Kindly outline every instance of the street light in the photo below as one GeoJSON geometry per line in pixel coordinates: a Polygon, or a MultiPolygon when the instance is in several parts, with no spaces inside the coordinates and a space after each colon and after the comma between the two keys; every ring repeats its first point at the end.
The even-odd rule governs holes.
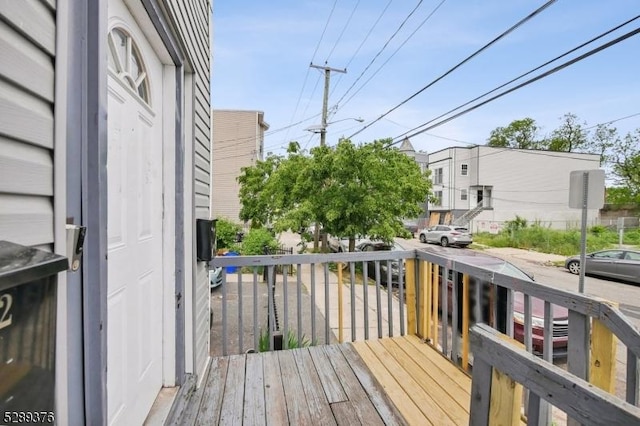
{"type": "Polygon", "coordinates": [[[329,125],[337,123],[342,121],[353,120],[354,120],[361,123],[365,121],[363,118],[345,118],[343,119],[342,119],[327,123],[325,125],[321,124],[313,125],[308,127],[303,130],[308,131],[309,131],[313,133],[326,133],[326,130],[329,125]]]}

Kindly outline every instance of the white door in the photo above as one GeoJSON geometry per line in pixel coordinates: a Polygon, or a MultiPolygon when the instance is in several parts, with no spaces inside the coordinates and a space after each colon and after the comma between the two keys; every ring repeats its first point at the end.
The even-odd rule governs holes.
{"type": "Polygon", "coordinates": [[[163,169],[162,112],[162,65],[123,3],[109,2],[110,26],[109,41],[108,106],[108,149],[107,164],[108,186],[108,262],[107,399],[109,424],[128,425],[142,424],[162,385],[162,341],[163,331],[162,310],[163,274],[162,225],[163,209],[162,186],[163,169]]]}

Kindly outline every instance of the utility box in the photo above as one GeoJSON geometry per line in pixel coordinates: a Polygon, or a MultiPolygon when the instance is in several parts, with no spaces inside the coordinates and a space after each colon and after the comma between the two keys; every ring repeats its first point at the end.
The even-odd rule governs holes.
{"type": "Polygon", "coordinates": [[[0,413],[29,413],[31,418],[38,423],[53,423],[55,392],[56,298],[57,274],[68,269],[67,258],[53,253],[0,240],[0,413]]]}

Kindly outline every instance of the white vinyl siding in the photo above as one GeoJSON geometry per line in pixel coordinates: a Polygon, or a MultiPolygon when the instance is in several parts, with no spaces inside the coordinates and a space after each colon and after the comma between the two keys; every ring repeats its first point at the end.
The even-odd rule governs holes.
{"type": "MultiPolygon", "coordinates": [[[[186,123],[187,126],[192,126],[194,151],[193,188],[195,192],[194,210],[196,218],[210,219],[210,213],[210,83],[210,25],[211,5],[209,0],[170,0],[168,4],[180,36],[184,43],[188,61],[193,75],[194,86],[193,91],[193,99],[187,99],[186,102],[193,102],[193,123],[186,123]]],[[[194,327],[193,331],[194,347],[194,372],[199,376],[204,372],[209,358],[209,339],[210,329],[208,271],[206,262],[197,262],[193,290],[194,298],[193,313],[194,327]]],[[[185,285],[192,285],[188,276],[185,285]]],[[[190,198],[190,194],[185,194],[186,201],[190,198]]],[[[192,240],[187,236],[187,241],[192,240]]]]}
{"type": "Polygon", "coordinates": [[[54,240],[53,187],[54,113],[55,12],[53,3],[35,0],[0,2],[0,101],[0,240],[7,240],[20,244],[35,246],[51,249],[54,240]]]}

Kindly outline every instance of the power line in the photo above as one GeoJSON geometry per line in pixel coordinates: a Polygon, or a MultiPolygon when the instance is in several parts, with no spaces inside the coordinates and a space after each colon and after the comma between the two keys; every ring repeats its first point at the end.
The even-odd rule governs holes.
{"type": "Polygon", "coordinates": [[[607,125],[630,118],[638,116],[640,116],[640,112],[633,114],[619,118],[615,119],[605,122],[597,124],[596,125],[585,128],[585,130],[589,130],[597,127],[601,125],[607,125]]]}
{"type": "Polygon", "coordinates": [[[340,107],[342,107],[348,103],[370,82],[386,65],[410,39],[414,36],[416,32],[420,30],[424,25],[435,13],[445,2],[447,0],[441,0],[440,2],[425,18],[414,30],[394,51],[358,89],[353,93],[351,95],[340,107]]]}
{"type": "MultiPolygon", "coordinates": [[[[371,27],[358,47],[344,67],[348,69],[351,63],[355,58],[370,36],[377,25],[388,9],[391,4],[393,0],[389,0],[388,2],[374,23],[371,27]]],[[[333,89],[332,89],[331,94],[332,96],[334,91],[335,91],[341,80],[344,75],[340,74],[333,89]]]]}
{"type": "Polygon", "coordinates": [[[402,22],[392,35],[389,37],[382,47],[374,56],[369,63],[361,73],[347,90],[338,101],[337,104],[339,104],[363,76],[370,67],[387,47],[390,43],[400,31],[406,23],[421,5],[424,0],[420,0],[414,8],[402,22]]]}
{"type": "Polygon", "coordinates": [[[329,54],[325,60],[325,63],[327,63],[336,48],[341,40],[352,19],[354,14],[357,9],[359,4],[360,4],[360,0],[358,0],[355,5],[352,11],[336,41],[334,45],[329,54]]]}
{"type": "Polygon", "coordinates": [[[525,23],[541,13],[558,0],[549,0],[544,4],[499,35],[463,60],[440,76],[392,108],[370,123],[364,126],[357,132],[349,136],[349,139],[360,133],[386,116],[411,100],[441,80],[481,53],[505,37],[525,23]]]}
{"type": "MultiPolygon", "coordinates": [[[[406,137],[413,137],[444,124],[506,95],[512,92],[557,72],[580,61],[631,37],[639,33],[640,28],[635,29],[617,38],[564,63],[553,68],[520,84],[498,94],[482,102],[464,110],[446,119],[431,125],[406,137]]],[[[394,145],[401,141],[390,144],[389,146],[394,145]]]]}
{"type": "MultiPolygon", "coordinates": [[[[311,62],[313,62],[323,39],[334,12],[338,0],[334,0],[334,3],[332,7],[319,40],[317,44],[311,59],[311,62]]],[[[311,69],[307,68],[305,76],[302,87],[298,96],[295,108],[290,121],[293,122],[296,116],[302,96],[304,92],[310,71],[311,69]]],[[[301,114],[304,116],[308,107],[308,103],[305,109],[305,113],[301,114]]],[[[285,135],[285,141],[288,137],[288,131],[285,135]]],[[[317,88],[317,82],[316,85],[317,88]]]]}
{"type": "Polygon", "coordinates": [[[593,38],[538,66],[528,71],[489,91],[482,94],[467,102],[440,115],[429,121],[411,129],[393,139],[399,139],[411,132],[416,130],[458,110],[507,86],[522,78],[535,72],[565,57],[602,38],[640,18],[640,15],[637,16],[593,38]]]}

